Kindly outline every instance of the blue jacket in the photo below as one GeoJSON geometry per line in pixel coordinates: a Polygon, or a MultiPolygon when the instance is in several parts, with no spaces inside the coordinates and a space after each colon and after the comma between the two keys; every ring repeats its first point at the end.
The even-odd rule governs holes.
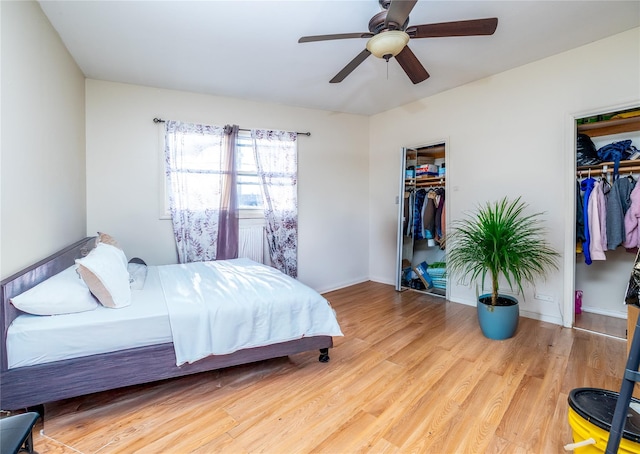
{"type": "Polygon", "coordinates": [[[589,266],[592,262],[589,250],[590,244],[589,224],[588,219],[588,203],[589,197],[594,187],[596,180],[592,178],[587,178],[581,182],[581,189],[584,193],[583,198],[583,209],[584,231],[584,236],[585,240],[583,244],[583,251],[585,259],[585,263],[589,266]]]}

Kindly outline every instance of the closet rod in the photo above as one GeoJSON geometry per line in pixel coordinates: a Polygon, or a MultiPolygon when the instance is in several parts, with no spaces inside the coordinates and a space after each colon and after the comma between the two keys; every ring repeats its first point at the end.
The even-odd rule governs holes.
{"type": "MultiPolygon", "coordinates": [[[[157,124],[158,123],[165,123],[165,120],[161,119],[156,117],[157,118],[153,118],[153,122],[157,124]]],[[[309,136],[312,134],[309,132],[297,132],[295,133],[299,135],[309,136]]],[[[252,130],[248,129],[239,128],[240,131],[250,131],[252,130]]]]}
{"type": "MultiPolygon", "coordinates": [[[[640,165],[638,166],[629,166],[622,168],[620,168],[618,173],[622,176],[628,172],[640,172],[640,165]]],[[[593,174],[606,173],[613,173],[615,169],[611,168],[607,168],[605,169],[594,169],[593,174]]],[[[576,176],[583,176],[583,174],[587,173],[587,170],[581,170],[576,172],[576,176]]]]}

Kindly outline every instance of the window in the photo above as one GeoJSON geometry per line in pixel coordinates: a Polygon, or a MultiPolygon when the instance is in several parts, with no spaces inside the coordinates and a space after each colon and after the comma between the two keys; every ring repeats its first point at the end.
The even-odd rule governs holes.
{"type": "MultiPolygon", "coordinates": [[[[257,172],[257,168],[253,151],[251,135],[249,131],[239,131],[236,151],[237,167],[237,189],[239,218],[263,218],[263,199],[261,186],[257,172]]],[[[213,173],[219,173],[219,169],[213,167],[206,157],[212,154],[209,148],[193,142],[193,146],[201,149],[200,159],[190,161],[188,172],[192,174],[195,179],[213,173]]],[[[160,139],[160,175],[163,191],[161,205],[161,219],[171,220],[169,208],[169,200],[165,168],[164,131],[160,139]]],[[[197,141],[197,137],[191,140],[197,141]]]]}
{"type": "Polygon", "coordinates": [[[240,131],[238,135],[238,141],[236,151],[238,178],[237,177],[238,189],[238,207],[241,211],[241,217],[250,217],[251,211],[255,212],[258,211],[262,216],[263,204],[263,199],[261,186],[257,172],[257,168],[252,146],[252,141],[250,133],[246,131],[240,131]]]}
{"type": "Polygon", "coordinates": [[[187,123],[171,120],[165,124],[166,172],[167,184],[161,185],[171,197],[163,197],[163,208],[169,206],[180,263],[237,256],[239,244],[236,231],[245,218],[258,218],[247,222],[264,224],[269,244],[270,259],[273,266],[291,277],[297,277],[297,132],[252,129],[251,134],[239,134],[238,125],[224,127],[187,123]],[[269,205],[260,209],[262,199],[269,205]]]}

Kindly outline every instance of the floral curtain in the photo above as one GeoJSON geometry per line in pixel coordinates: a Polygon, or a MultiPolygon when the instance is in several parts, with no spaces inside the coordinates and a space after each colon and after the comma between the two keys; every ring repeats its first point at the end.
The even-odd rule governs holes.
{"type": "Polygon", "coordinates": [[[232,242],[235,236],[235,251],[237,255],[237,211],[235,197],[235,145],[226,138],[225,128],[214,126],[186,123],[168,120],[165,124],[165,165],[170,209],[179,262],[208,261],[233,255],[234,245],[226,242],[232,242]],[[225,242],[224,247],[218,248],[219,242],[225,242]],[[235,235],[228,232],[235,229],[235,235]]]}
{"type": "Polygon", "coordinates": [[[298,240],[297,203],[297,134],[293,132],[258,130],[252,130],[253,148],[257,166],[258,174],[262,187],[267,237],[271,262],[273,266],[291,277],[297,277],[297,244],[298,240]]]}

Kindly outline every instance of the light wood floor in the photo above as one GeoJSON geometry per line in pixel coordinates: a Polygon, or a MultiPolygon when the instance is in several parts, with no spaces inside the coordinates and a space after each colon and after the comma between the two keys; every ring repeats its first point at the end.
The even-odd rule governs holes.
{"type": "Polygon", "coordinates": [[[574,324],[575,327],[624,339],[627,339],[627,320],[624,319],[586,312],[582,312],[581,314],[576,314],[574,324]]]}
{"type": "Polygon", "coordinates": [[[478,329],[474,308],[413,292],[396,293],[391,286],[369,282],[326,294],[336,311],[345,336],[336,339],[329,364],[319,363],[315,352],[111,392],[102,393],[46,405],[46,422],[36,426],[35,449],[40,453],[211,453],[215,452],[320,453],[383,452],[474,453],[564,453],[563,445],[572,441],[567,418],[567,397],[572,388],[589,387],[619,390],[626,359],[626,342],[521,317],[516,337],[505,341],[486,340],[478,329]]]}

